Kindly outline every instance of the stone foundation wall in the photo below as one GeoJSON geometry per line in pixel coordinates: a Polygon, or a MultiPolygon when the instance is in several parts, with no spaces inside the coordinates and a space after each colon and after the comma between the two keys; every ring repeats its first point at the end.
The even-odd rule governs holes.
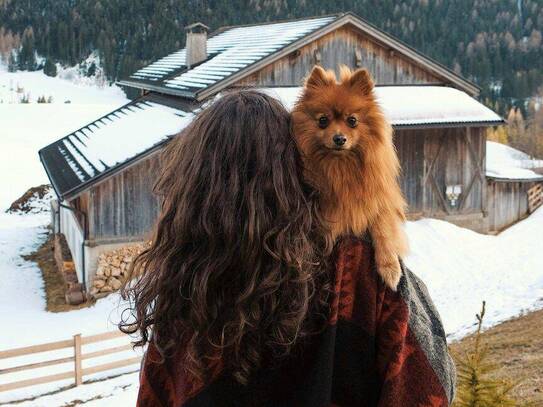
{"type": "Polygon", "coordinates": [[[131,263],[139,253],[141,253],[146,246],[144,243],[130,245],[106,252],[99,255],[98,260],[97,270],[90,289],[90,295],[96,298],[101,298],[112,292],[117,291],[122,285],[126,279],[131,263]]]}

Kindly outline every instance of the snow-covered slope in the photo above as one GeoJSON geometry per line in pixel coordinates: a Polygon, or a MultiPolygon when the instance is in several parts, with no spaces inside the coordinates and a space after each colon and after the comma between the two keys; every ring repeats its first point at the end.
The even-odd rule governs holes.
{"type": "Polygon", "coordinates": [[[407,224],[407,232],[411,247],[411,253],[406,260],[406,265],[424,280],[442,317],[446,331],[452,338],[457,339],[470,331],[475,321],[474,316],[479,310],[483,300],[487,301],[487,314],[484,324],[492,325],[516,315],[525,310],[543,306],[543,241],[540,234],[543,229],[543,207],[527,218],[497,236],[481,235],[470,230],[461,228],[447,222],[431,219],[425,219],[407,224]]]}
{"type": "MultiPolygon", "coordinates": [[[[38,98],[44,96],[47,100],[50,96],[52,103],[99,104],[110,104],[122,101],[126,99],[124,94],[120,88],[114,85],[109,85],[101,75],[89,77],[82,75],[80,67],[62,68],[58,65],[58,74],[55,78],[47,76],[42,71],[28,72],[24,71],[8,72],[6,66],[0,62],[0,105],[5,104],[19,103],[23,97],[28,98],[30,103],[36,103],[38,98]]],[[[90,58],[86,63],[100,62],[90,58]]]]}
{"type": "Polygon", "coordinates": [[[41,72],[25,72],[7,73],[4,66],[0,66],[0,100],[4,99],[0,106],[0,211],[5,210],[10,203],[21,195],[30,187],[49,182],[37,154],[38,150],[44,146],[128,102],[121,90],[117,87],[99,87],[86,84],[76,84],[68,80],[48,77],[41,72]],[[14,94],[9,89],[16,88],[18,84],[31,94],[31,101],[42,95],[53,97],[53,104],[36,104],[7,103],[14,94]],[[70,99],[69,104],[63,102],[70,99]]]}
{"type": "Polygon", "coordinates": [[[543,168],[543,160],[535,160],[526,154],[509,146],[499,143],[491,141],[487,141],[486,148],[487,148],[486,159],[486,175],[498,178],[523,179],[540,178],[541,176],[530,169],[532,168],[543,168]]]}

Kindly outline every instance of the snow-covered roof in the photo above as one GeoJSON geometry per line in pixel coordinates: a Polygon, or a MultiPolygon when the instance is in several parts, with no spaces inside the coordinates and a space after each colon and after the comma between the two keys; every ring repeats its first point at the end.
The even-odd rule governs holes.
{"type": "MultiPolygon", "coordinates": [[[[376,86],[375,93],[378,101],[391,124],[397,128],[404,127],[427,126],[446,126],[472,124],[494,125],[503,123],[503,119],[494,112],[467,94],[454,88],[435,86],[376,86]]],[[[302,87],[277,87],[275,88],[261,88],[267,93],[279,99],[290,110],[301,93],[302,87]]]]}
{"type": "Polygon", "coordinates": [[[145,99],[141,99],[127,104],[116,110],[40,150],[39,154],[55,190],[60,197],[71,193],[83,185],[112,170],[167,140],[171,136],[176,134],[192,120],[193,113],[145,99]]]}
{"type": "Polygon", "coordinates": [[[208,60],[190,70],[186,70],[186,49],[184,48],[165,57],[139,70],[130,76],[131,79],[155,82],[163,81],[162,85],[168,88],[187,91],[196,91],[214,84],[273,53],[336,19],[338,15],[316,18],[312,18],[301,20],[227,28],[210,37],[207,42],[207,48],[208,60]]]}
{"type": "Polygon", "coordinates": [[[207,59],[191,68],[186,66],[186,48],[181,49],[166,56],[137,71],[125,80],[118,82],[122,85],[199,100],[203,100],[245,76],[273,61],[288,54],[332,31],[346,25],[361,31],[367,36],[376,40],[388,49],[392,49],[426,69],[445,83],[449,83],[472,94],[477,94],[479,90],[477,86],[448,68],[433,60],[354,14],[348,12],[332,15],[285,21],[222,28],[210,35],[206,43],[207,59]]]}
{"type": "Polygon", "coordinates": [[[543,160],[532,159],[531,157],[523,152],[503,144],[491,141],[487,141],[486,146],[486,176],[498,180],[536,181],[543,181],[543,175],[536,173],[531,169],[539,168],[543,168],[543,160]]]}

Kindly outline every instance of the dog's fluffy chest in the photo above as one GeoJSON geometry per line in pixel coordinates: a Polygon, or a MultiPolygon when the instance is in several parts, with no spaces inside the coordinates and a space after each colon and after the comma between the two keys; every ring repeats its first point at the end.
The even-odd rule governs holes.
{"type": "Polygon", "coordinates": [[[340,236],[349,235],[361,236],[367,231],[369,220],[367,210],[361,201],[348,200],[344,201],[340,200],[331,200],[323,204],[323,213],[325,218],[329,225],[332,236],[334,239],[340,236]]]}

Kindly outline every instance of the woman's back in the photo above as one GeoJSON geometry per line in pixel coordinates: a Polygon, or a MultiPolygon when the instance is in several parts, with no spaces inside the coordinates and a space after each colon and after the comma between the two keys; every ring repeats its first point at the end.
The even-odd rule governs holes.
{"type": "Polygon", "coordinates": [[[184,355],[182,351],[164,364],[152,362],[160,356],[151,347],[144,362],[138,406],[177,406],[181,407],[220,406],[298,407],[363,406],[448,406],[453,396],[455,375],[454,366],[447,352],[445,336],[438,316],[421,281],[405,268],[397,293],[386,288],[376,273],[371,242],[349,238],[340,243],[334,253],[335,286],[334,295],[330,297],[331,314],[326,328],[321,332],[307,338],[294,348],[291,355],[278,361],[269,361],[251,377],[247,385],[240,385],[226,372],[221,372],[207,387],[194,381],[182,368],[184,355]]]}

